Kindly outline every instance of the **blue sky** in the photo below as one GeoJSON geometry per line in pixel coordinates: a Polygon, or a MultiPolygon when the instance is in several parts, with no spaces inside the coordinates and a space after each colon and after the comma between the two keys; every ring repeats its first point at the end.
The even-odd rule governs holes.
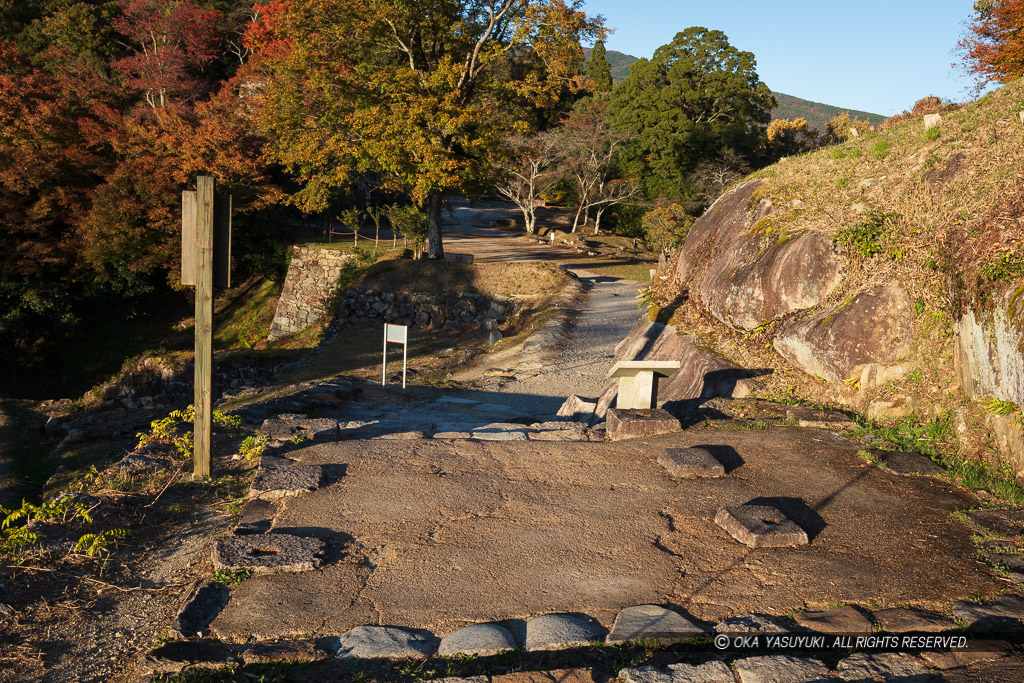
{"type": "Polygon", "coordinates": [[[763,0],[673,1],[633,0],[586,0],[587,14],[601,14],[615,31],[606,42],[607,48],[640,57],[650,57],[656,48],[671,41],[676,33],[694,25],[724,31],[733,46],[756,55],[758,75],[772,90],[823,103],[885,115],[900,113],[922,97],[935,95],[957,101],[970,99],[971,79],[950,65],[957,60],[954,50],[972,11],[973,0],[932,0],[928,2],[863,0],[854,3],[810,2],[771,2],[763,0]]]}

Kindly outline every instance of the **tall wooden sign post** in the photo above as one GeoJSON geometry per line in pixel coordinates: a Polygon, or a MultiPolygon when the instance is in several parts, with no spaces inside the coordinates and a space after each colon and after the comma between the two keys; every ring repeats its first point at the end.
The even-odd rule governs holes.
{"type": "Polygon", "coordinates": [[[212,358],[213,286],[230,287],[231,206],[231,195],[215,194],[215,184],[213,176],[197,176],[196,191],[184,191],[182,197],[182,284],[195,286],[195,301],[194,450],[194,477],[210,477],[211,468],[212,394],[213,362],[212,358]]]}

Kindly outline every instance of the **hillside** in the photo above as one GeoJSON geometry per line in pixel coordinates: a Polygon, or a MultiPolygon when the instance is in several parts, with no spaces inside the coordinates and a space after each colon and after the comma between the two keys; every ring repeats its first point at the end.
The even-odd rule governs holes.
{"type": "MultiPolygon", "coordinates": [[[[849,112],[850,116],[876,124],[882,123],[885,116],[857,110],[852,110],[807,100],[783,93],[773,92],[779,106],[772,111],[772,119],[793,119],[799,117],[805,118],[811,128],[823,132],[829,119],[844,112],[849,112]]],[[[628,76],[631,65],[637,61],[637,57],[608,49],[606,56],[611,66],[611,73],[616,84],[628,76]]],[[[589,59],[590,52],[589,48],[584,48],[585,57],[589,59]]]]}
{"type": "Polygon", "coordinates": [[[951,451],[968,457],[1009,463],[1019,473],[1024,472],[1024,316],[1024,218],[1021,207],[1024,195],[1021,103],[1024,99],[1024,82],[1018,80],[968,105],[940,107],[941,123],[926,131],[922,112],[892,119],[878,131],[779,162],[759,171],[719,199],[694,226],[652,294],[656,319],[671,322],[692,340],[693,354],[709,353],[704,365],[744,378],[723,388],[727,392],[743,391],[788,402],[798,400],[850,410],[909,437],[908,443],[943,441],[951,451]]]}
{"type": "Polygon", "coordinates": [[[778,107],[772,110],[772,119],[791,119],[802,117],[807,120],[810,128],[824,132],[829,119],[837,115],[847,112],[853,117],[862,120],[866,120],[875,125],[880,124],[885,118],[884,116],[862,111],[848,109],[802,99],[797,97],[777,92],[772,92],[778,103],[778,107]]]}

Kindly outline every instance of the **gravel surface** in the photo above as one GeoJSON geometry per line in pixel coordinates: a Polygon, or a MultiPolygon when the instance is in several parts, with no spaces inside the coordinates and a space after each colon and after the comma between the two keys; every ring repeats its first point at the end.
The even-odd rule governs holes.
{"type": "Polygon", "coordinates": [[[517,209],[509,203],[489,202],[474,206],[459,202],[451,216],[445,216],[445,250],[454,253],[472,253],[477,261],[500,260],[548,260],[561,264],[580,278],[584,285],[585,298],[567,326],[565,341],[546,355],[544,368],[534,376],[520,378],[497,391],[508,395],[503,402],[526,406],[533,400],[536,406],[549,407],[547,400],[536,403],[536,397],[565,397],[574,394],[593,399],[600,395],[617,345],[633,327],[639,316],[636,296],[640,285],[633,281],[600,275],[573,265],[573,252],[558,248],[526,243],[517,239],[523,233],[495,226],[517,215],[517,209]]]}

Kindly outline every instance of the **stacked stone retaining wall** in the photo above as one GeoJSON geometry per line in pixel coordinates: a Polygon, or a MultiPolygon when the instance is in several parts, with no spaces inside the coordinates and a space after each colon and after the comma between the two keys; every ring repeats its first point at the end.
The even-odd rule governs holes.
{"type": "Polygon", "coordinates": [[[337,293],[340,276],[345,264],[357,258],[354,254],[328,249],[294,246],[285,283],[280,297],[272,324],[269,339],[274,340],[300,331],[329,314],[330,305],[337,293]]]}

